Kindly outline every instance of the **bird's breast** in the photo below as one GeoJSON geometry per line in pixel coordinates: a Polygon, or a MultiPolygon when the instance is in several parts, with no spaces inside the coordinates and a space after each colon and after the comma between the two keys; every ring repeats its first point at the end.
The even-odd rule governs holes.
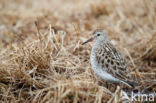
{"type": "Polygon", "coordinates": [[[98,69],[98,63],[96,59],[96,55],[93,49],[90,56],[90,61],[92,68],[94,71],[98,69]]]}

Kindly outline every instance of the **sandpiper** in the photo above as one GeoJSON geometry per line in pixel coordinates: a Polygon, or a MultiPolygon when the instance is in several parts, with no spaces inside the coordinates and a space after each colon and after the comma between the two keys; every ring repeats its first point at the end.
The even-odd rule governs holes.
{"type": "Polygon", "coordinates": [[[136,83],[131,80],[130,81],[131,76],[129,72],[131,71],[127,68],[127,65],[125,59],[121,53],[111,44],[107,33],[105,30],[100,29],[96,29],[93,33],[92,37],[83,43],[81,44],[83,45],[93,40],[94,42],[91,53],[90,60],[92,68],[95,74],[97,75],[104,80],[110,82],[116,83],[120,83],[125,84],[130,87],[134,87],[134,86],[136,83]]]}

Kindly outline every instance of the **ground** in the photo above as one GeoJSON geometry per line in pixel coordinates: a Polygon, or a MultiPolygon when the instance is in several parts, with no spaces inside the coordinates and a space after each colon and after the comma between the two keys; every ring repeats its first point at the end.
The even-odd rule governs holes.
{"type": "Polygon", "coordinates": [[[152,93],[156,91],[156,12],[156,0],[84,0],[11,0],[0,0],[0,103],[14,103],[18,102],[35,103],[86,103],[106,103],[104,102],[114,103],[119,102],[120,99],[117,92],[121,92],[117,89],[113,91],[106,87],[104,81],[99,78],[93,73],[89,60],[91,48],[93,43],[89,43],[83,46],[80,44],[90,37],[92,32],[96,29],[99,28],[107,30],[112,44],[122,52],[126,59],[129,68],[134,76],[133,79],[138,81],[140,91],[148,92],[152,93]]]}

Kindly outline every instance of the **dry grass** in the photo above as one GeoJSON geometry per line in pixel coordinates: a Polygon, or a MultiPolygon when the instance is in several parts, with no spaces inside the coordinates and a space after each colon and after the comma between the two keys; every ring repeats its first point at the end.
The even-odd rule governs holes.
{"type": "Polygon", "coordinates": [[[107,30],[112,43],[124,54],[127,59],[130,69],[137,68],[132,73],[138,75],[140,87],[140,90],[152,92],[156,91],[156,13],[156,0],[141,0],[143,1],[135,0],[130,1],[128,0],[101,0],[97,1],[87,0],[84,3],[84,0],[36,0],[32,1],[22,0],[1,0],[0,3],[0,74],[0,103],[7,103],[11,102],[44,103],[78,103],[99,103],[108,101],[113,102],[114,95],[119,94],[112,91],[106,88],[101,80],[95,76],[91,69],[89,61],[89,57],[92,44],[88,44],[82,47],[81,43],[88,38],[93,30],[97,28],[102,28],[107,30]],[[37,19],[37,26],[35,26],[35,22],[37,19]]]}

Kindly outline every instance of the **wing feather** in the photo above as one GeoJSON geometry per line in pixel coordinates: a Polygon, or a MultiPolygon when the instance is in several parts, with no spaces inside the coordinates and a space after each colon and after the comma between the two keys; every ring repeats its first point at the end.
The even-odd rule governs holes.
{"type": "Polygon", "coordinates": [[[129,78],[127,74],[129,72],[129,68],[128,70],[126,62],[124,58],[121,54],[112,44],[108,42],[109,43],[105,43],[102,48],[100,48],[96,49],[96,57],[98,62],[102,67],[104,70],[111,74],[115,77],[125,81],[125,79],[127,80],[129,78]]]}

